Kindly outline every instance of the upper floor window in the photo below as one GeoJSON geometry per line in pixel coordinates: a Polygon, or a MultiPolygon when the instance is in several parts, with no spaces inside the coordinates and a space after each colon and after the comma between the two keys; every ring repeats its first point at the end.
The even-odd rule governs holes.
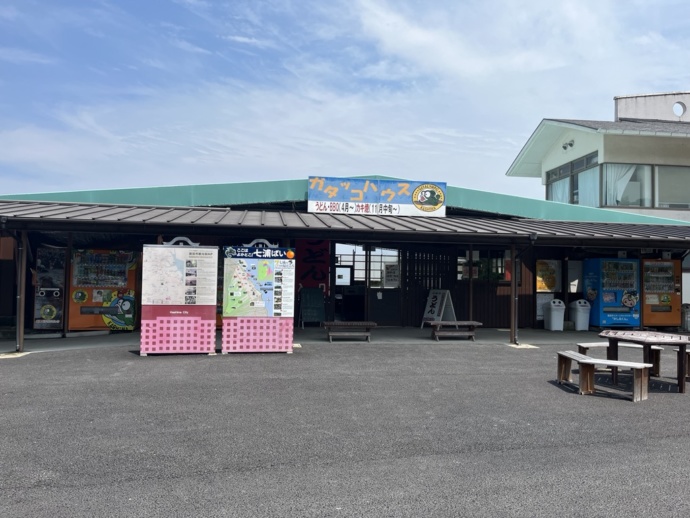
{"type": "Polygon", "coordinates": [[[661,208],[690,208],[690,191],[687,189],[690,184],[690,167],[658,166],[657,170],[655,186],[655,206],[661,208]]]}
{"type": "Polygon", "coordinates": [[[595,152],[577,159],[546,172],[546,199],[555,202],[585,205],[595,207],[599,207],[599,181],[598,154],[595,152]]]}
{"type": "Polygon", "coordinates": [[[648,165],[630,164],[616,164],[608,163],[603,165],[603,206],[652,207],[652,167],[648,165]]]}

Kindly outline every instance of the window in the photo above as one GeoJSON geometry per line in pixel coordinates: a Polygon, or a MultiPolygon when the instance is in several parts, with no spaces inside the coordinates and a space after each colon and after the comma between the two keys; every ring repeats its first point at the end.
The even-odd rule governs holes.
{"type": "Polygon", "coordinates": [[[597,166],[583,171],[573,176],[573,203],[590,207],[599,207],[600,203],[600,196],[599,167],[597,166]]]}
{"type": "MultiPolygon", "coordinates": [[[[464,257],[460,256],[458,260],[458,279],[470,279],[470,273],[472,278],[481,280],[498,281],[511,281],[512,271],[511,250],[490,250],[474,251],[472,262],[469,258],[469,252],[466,252],[464,257]]],[[[518,259],[516,264],[517,278],[518,284],[521,280],[520,269],[520,260],[518,259]]]]}
{"type": "Polygon", "coordinates": [[[648,165],[628,164],[604,164],[603,185],[603,206],[652,207],[652,202],[652,167],[648,165]]]}
{"type": "Polygon", "coordinates": [[[598,163],[598,154],[595,152],[577,159],[546,172],[546,200],[564,203],[580,204],[595,207],[599,207],[599,186],[598,163]]]}
{"type": "Polygon", "coordinates": [[[690,208],[690,193],[687,188],[690,183],[690,168],[686,167],[658,166],[656,177],[656,193],[655,206],[661,208],[690,208]]]}
{"type": "Polygon", "coordinates": [[[548,185],[547,186],[547,200],[564,203],[570,203],[570,178],[564,178],[548,185]]]}

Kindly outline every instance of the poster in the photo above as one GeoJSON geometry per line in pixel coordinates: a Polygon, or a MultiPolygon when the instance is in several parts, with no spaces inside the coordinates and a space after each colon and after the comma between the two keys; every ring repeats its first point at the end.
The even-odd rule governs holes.
{"type": "Polygon", "coordinates": [[[560,260],[536,260],[536,292],[561,292],[561,264],[560,260]]]}
{"type": "Polygon", "coordinates": [[[34,312],[34,329],[59,330],[63,329],[64,309],[66,249],[58,248],[39,247],[37,251],[36,258],[34,312]]]}
{"type": "Polygon", "coordinates": [[[276,248],[241,246],[236,247],[228,246],[224,248],[224,274],[222,317],[294,317],[295,260],[295,250],[288,248],[276,248]]]}

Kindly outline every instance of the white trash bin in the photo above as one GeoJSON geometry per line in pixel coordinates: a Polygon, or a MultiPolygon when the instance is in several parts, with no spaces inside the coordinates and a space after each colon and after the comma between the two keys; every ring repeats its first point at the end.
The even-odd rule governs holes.
{"type": "Polygon", "coordinates": [[[544,323],[545,329],[555,331],[563,331],[564,327],[564,322],[565,306],[564,302],[558,299],[555,299],[543,305],[544,313],[544,323]]]}
{"type": "Polygon", "coordinates": [[[570,317],[574,322],[574,327],[576,331],[589,331],[589,323],[591,306],[588,301],[584,299],[580,299],[569,304],[570,313],[570,317]]]}

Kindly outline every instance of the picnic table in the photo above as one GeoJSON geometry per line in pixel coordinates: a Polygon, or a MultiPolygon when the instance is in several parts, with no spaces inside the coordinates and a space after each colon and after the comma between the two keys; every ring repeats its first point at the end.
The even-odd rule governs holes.
{"type": "Polygon", "coordinates": [[[431,338],[439,341],[439,337],[461,337],[470,338],[473,342],[475,339],[475,328],[484,325],[480,322],[474,321],[426,321],[432,328],[431,338]]]}
{"type": "MultiPolygon", "coordinates": [[[[652,350],[652,346],[678,346],[677,365],[677,384],[679,393],[685,393],[686,387],[685,381],[687,368],[687,346],[690,341],[690,337],[688,336],[670,333],[664,333],[652,331],[634,330],[603,330],[598,336],[608,339],[609,345],[607,349],[607,359],[614,360],[618,360],[618,341],[639,344],[643,346],[643,363],[650,363],[653,355],[652,350]]],[[[612,382],[617,385],[617,367],[611,367],[612,377],[612,382]]]]}

